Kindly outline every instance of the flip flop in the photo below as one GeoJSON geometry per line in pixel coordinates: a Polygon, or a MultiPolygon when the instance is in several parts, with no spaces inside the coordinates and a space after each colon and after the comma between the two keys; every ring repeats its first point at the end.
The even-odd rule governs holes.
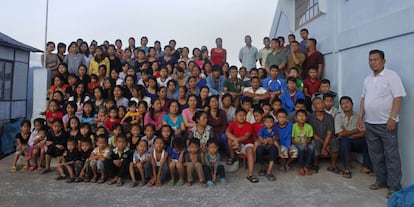
{"type": "Polygon", "coordinates": [[[275,181],[276,179],[276,177],[272,174],[267,174],[266,177],[269,181],[275,181]]]}
{"type": "Polygon", "coordinates": [[[341,174],[344,172],[337,167],[328,167],[327,170],[328,171],[332,172],[336,174],[341,174]]]}
{"type": "Polygon", "coordinates": [[[139,183],[136,181],[134,183],[133,181],[130,185],[131,188],[133,188],[137,186],[138,186],[139,183]]]}
{"type": "Polygon", "coordinates": [[[305,172],[303,168],[300,168],[298,171],[298,175],[300,176],[304,176],[305,174],[305,172]]]}
{"type": "Polygon", "coordinates": [[[247,176],[247,178],[246,179],[253,183],[258,183],[259,182],[258,178],[257,178],[254,176],[247,176]]]}
{"type": "Polygon", "coordinates": [[[344,178],[348,178],[348,179],[352,178],[352,175],[350,171],[343,171],[343,172],[342,174],[344,178]]]}

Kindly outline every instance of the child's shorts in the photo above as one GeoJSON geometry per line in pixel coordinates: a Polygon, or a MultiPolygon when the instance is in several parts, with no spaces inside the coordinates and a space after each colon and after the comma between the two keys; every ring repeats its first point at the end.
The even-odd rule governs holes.
{"type": "Polygon", "coordinates": [[[98,170],[102,170],[106,169],[104,167],[104,162],[101,160],[91,160],[90,163],[91,168],[93,165],[97,165],[96,166],[98,170]]]}
{"type": "Polygon", "coordinates": [[[289,149],[285,146],[281,145],[280,149],[281,151],[282,158],[297,158],[298,156],[298,149],[293,145],[290,146],[289,149]]]}
{"type": "Polygon", "coordinates": [[[59,157],[63,156],[63,154],[65,150],[66,149],[59,149],[54,145],[50,145],[47,150],[46,153],[46,154],[51,156],[52,157],[59,157]]]}
{"type": "Polygon", "coordinates": [[[241,148],[240,153],[242,154],[246,154],[246,149],[250,147],[254,148],[253,147],[255,146],[251,143],[247,143],[249,144],[241,144],[241,148]]]}

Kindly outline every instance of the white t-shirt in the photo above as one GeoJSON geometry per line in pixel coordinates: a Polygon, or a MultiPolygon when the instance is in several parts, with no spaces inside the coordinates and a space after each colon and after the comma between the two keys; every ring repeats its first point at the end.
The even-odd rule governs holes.
{"type": "MultiPolygon", "coordinates": [[[[393,99],[397,97],[402,97],[406,96],[405,90],[401,80],[398,74],[394,71],[384,68],[384,70],[376,76],[373,74],[368,75],[365,79],[362,93],[361,97],[364,98],[365,120],[367,123],[374,124],[386,124],[391,115],[391,111],[392,107],[393,99]]],[[[399,121],[399,117],[397,116],[397,122],[399,121]]]]}

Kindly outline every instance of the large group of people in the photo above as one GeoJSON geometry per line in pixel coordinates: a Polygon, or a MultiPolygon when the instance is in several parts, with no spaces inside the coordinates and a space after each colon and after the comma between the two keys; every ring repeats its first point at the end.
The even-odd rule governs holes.
{"type": "Polygon", "coordinates": [[[317,40],[309,37],[308,29],[302,29],[300,33],[302,41],[296,41],[294,33],[288,36],[288,45],[283,37],[263,39],[264,47],[259,50],[253,46],[251,36],[245,36],[245,45],[239,52],[240,67],[227,63],[227,52],[223,47],[221,38],[216,38],[216,47],[209,50],[204,45],[200,48],[176,47],[176,40],[170,40],[168,45],[162,47],[159,41],[148,47],[148,37],[141,37],[139,47],[133,37],[129,38],[126,49],[118,38],[113,45],[106,41],[100,46],[95,40],[89,44],[81,39],[70,43],[66,54],[66,44],[59,43],[55,54],[55,43],[49,41],[42,62],[43,66],[51,71],[52,79],[48,95],[48,106],[44,113],[45,119],[39,118],[32,123],[25,121],[21,124],[21,133],[16,135],[18,146],[11,170],[16,173],[18,156],[24,156],[27,162],[21,170],[37,171],[42,174],[49,172],[52,158],[57,158],[57,179],[69,182],[92,182],[122,185],[128,176],[132,181],[130,187],[159,185],[166,183],[173,185],[192,185],[197,177],[202,186],[211,186],[217,183],[225,183],[225,168],[235,163],[239,159],[246,159],[248,171],[247,180],[253,183],[260,181],[255,174],[255,162],[261,166],[258,175],[272,181],[277,180],[274,171],[275,165],[280,172],[289,172],[294,162],[299,176],[310,176],[319,171],[319,159],[330,158],[330,164],[327,170],[351,179],[351,152],[359,152],[363,154],[362,172],[376,174],[377,180],[371,189],[388,187],[391,193],[399,190],[401,176],[397,145],[395,141],[399,107],[405,92],[398,75],[384,67],[384,52],[373,49],[369,55],[369,62],[374,74],[365,80],[359,114],[353,110],[353,99],[348,96],[337,97],[328,79],[323,79],[324,61],[323,56],[316,48],[317,40]],[[342,159],[343,168],[336,163],[342,159]]]}

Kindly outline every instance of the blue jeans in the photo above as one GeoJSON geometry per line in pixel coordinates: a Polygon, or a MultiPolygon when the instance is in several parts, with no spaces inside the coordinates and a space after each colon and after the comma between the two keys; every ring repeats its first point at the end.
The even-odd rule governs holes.
{"type": "Polygon", "coordinates": [[[261,145],[257,147],[256,152],[256,158],[257,162],[263,166],[264,164],[265,166],[264,155],[267,152],[269,156],[269,161],[276,161],[278,155],[278,151],[275,145],[263,146],[265,145],[261,145]]]}
{"type": "Polygon", "coordinates": [[[304,144],[295,144],[295,145],[298,150],[298,162],[300,167],[305,167],[309,169],[311,168],[313,159],[314,157],[314,147],[312,143],[308,143],[305,149],[303,145],[304,144]]]}

